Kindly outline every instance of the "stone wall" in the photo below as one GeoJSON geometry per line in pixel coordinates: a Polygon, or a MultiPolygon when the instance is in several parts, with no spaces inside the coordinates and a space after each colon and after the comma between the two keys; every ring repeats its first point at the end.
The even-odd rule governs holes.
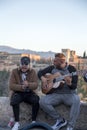
{"type": "MultiPolygon", "coordinates": [[[[12,109],[10,105],[9,97],[0,97],[0,125],[4,126],[8,124],[9,120],[12,115],[12,109]]],[[[81,103],[81,107],[79,116],[76,123],[76,128],[79,130],[87,130],[87,104],[85,103],[81,103]]],[[[23,103],[21,103],[20,108],[21,112],[20,110],[20,122],[23,124],[30,122],[31,122],[31,106],[27,104],[23,103]]],[[[54,123],[54,122],[51,117],[50,117],[40,109],[38,114],[37,121],[42,121],[43,123],[43,121],[51,125],[54,123]]],[[[55,108],[59,111],[59,113],[68,120],[69,116],[69,114],[70,108],[68,107],[66,107],[62,104],[59,106],[55,108]]]]}

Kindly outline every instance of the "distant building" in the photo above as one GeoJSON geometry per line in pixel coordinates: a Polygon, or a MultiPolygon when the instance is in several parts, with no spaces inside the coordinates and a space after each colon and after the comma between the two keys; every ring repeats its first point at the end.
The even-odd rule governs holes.
{"type": "Polygon", "coordinates": [[[7,59],[7,58],[9,55],[9,53],[5,52],[0,52],[0,61],[3,60],[7,59]]]}
{"type": "Polygon", "coordinates": [[[26,54],[21,54],[21,58],[22,56],[26,56],[30,57],[31,61],[35,60],[36,61],[40,60],[41,59],[40,55],[32,54],[28,54],[24,53],[26,54]]]}
{"type": "Polygon", "coordinates": [[[35,63],[36,61],[41,59],[42,58],[38,55],[30,54],[10,54],[6,52],[0,52],[0,70],[6,69],[7,70],[11,70],[19,65],[19,62],[22,56],[29,56],[32,62],[30,63],[35,63]]]}
{"type": "Polygon", "coordinates": [[[7,59],[9,63],[16,63],[16,65],[19,61],[21,57],[21,54],[9,54],[9,57],[8,55],[7,59]]]}
{"type": "Polygon", "coordinates": [[[62,49],[62,51],[65,55],[66,57],[66,61],[69,62],[73,62],[78,63],[78,59],[79,61],[77,54],[76,56],[76,52],[74,50],[66,49],[62,49]]]}
{"type": "MultiPolygon", "coordinates": [[[[23,54],[12,54],[5,52],[0,52],[0,70],[6,69],[7,70],[12,70],[12,68],[14,68],[18,66],[19,64],[19,62],[22,56],[26,56],[30,57],[31,61],[31,66],[34,65],[36,65],[36,61],[42,60],[41,59],[40,55],[34,54],[25,54],[27,53],[23,54]]],[[[66,61],[71,64],[72,64],[78,68],[79,69],[87,69],[87,58],[84,58],[80,56],[77,56],[75,51],[74,50],[66,49],[63,49],[61,50],[63,54],[64,53],[66,57],[66,61]]],[[[50,59],[48,60],[52,62],[52,59],[48,58],[50,59]]]]}
{"type": "Polygon", "coordinates": [[[70,56],[70,49],[62,49],[62,54],[63,52],[66,57],[66,61],[69,62],[70,56]]]}
{"type": "Polygon", "coordinates": [[[80,56],[77,56],[75,51],[74,50],[66,49],[63,49],[61,50],[63,54],[64,53],[66,57],[66,61],[71,64],[72,64],[78,68],[79,69],[87,69],[87,58],[84,58],[80,56]]]}

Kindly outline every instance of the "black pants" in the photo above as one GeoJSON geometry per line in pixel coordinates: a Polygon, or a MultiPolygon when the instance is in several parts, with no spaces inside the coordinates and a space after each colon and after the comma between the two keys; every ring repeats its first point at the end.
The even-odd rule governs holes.
{"type": "Polygon", "coordinates": [[[19,121],[19,117],[20,105],[21,102],[25,102],[31,105],[32,105],[32,121],[35,121],[36,119],[39,108],[39,96],[35,94],[35,93],[31,91],[32,92],[15,92],[11,97],[11,102],[10,103],[13,108],[13,110],[15,121],[19,121]]]}

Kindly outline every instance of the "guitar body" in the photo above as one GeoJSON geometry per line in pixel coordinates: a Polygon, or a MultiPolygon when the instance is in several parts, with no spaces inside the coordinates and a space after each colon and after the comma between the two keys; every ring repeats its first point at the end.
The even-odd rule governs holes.
{"type": "Polygon", "coordinates": [[[50,83],[46,85],[43,85],[43,82],[41,86],[42,93],[47,94],[53,87],[53,83],[50,83]]]}
{"type": "MultiPolygon", "coordinates": [[[[42,81],[41,86],[42,93],[47,94],[49,92],[50,92],[51,89],[56,87],[52,87],[56,84],[54,82],[53,84],[53,79],[61,75],[60,74],[58,71],[57,73],[53,74],[47,74],[46,73],[45,78],[47,78],[47,84],[44,84],[42,81]]],[[[58,86],[60,84],[58,81],[58,86]]]]}
{"type": "Polygon", "coordinates": [[[60,86],[63,87],[63,85],[64,85],[65,81],[63,80],[66,77],[70,76],[71,77],[76,75],[83,75],[84,74],[86,78],[86,82],[87,82],[87,70],[81,70],[80,71],[78,70],[79,71],[72,72],[67,74],[68,74],[62,75],[58,72],[54,74],[50,74],[48,73],[44,76],[47,79],[47,84],[46,83],[43,83],[41,84],[41,90],[42,90],[42,93],[46,94],[51,91],[50,91],[52,88],[58,88],[60,86]],[[55,83],[53,83],[53,80],[57,78],[57,80],[55,81],[55,83]],[[86,71],[86,73],[84,74],[85,71],[86,71]],[[86,75],[85,74],[86,74],[86,75]]]}
{"type": "Polygon", "coordinates": [[[48,85],[44,87],[43,82],[42,84],[42,88],[41,86],[42,93],[46,94],[52,90],[52,88],[59,88],[57,87],[61,86],[61,89],[64,85],[65,81],[59,81],[61,82],[57,81],[59,82],[52,83],[54,82],[47,84],[48,85]]]}
{"type": "Polygon", "coordinates": [[[53,88],[49,88],[49,87],[45,89],[45,88],[42,87],[42,93],[46,94],[53,88]]]}

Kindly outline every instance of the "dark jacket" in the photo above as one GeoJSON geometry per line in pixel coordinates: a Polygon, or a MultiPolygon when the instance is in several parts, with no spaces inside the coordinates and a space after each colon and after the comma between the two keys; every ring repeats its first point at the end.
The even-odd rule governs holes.
{"type": "MultiPolygon", "coordinates": [[[[72,82],[71,86],[67,85],[64,85],[67,87],[63,87],[64,88],[60,89],[61,87],[55,88],[57,89],[52,89],[52,91],[50,92],[63,93],[69,93],[76,92],[73,90],[76,90],[78,81],[78,75],[77,74],[73,75],[72,71],[73,72],[76,72],[76,68],[74,66],[70,65],[69,66],[68,64],[67,69],[70,73],[72,73],[72,82]]],[[[39,70],[38,72],[38,76],[40,80],[42,75],[43,76],[47,73],[52,73],[52,70],[56,67],[53,65],[50,66],[42,70],[39,70]]],[[[60,69],[57,70],[60,71],[60,69]]],[[[62,70],[61,69],[61,71],[62,71],[62,70]]]]}

